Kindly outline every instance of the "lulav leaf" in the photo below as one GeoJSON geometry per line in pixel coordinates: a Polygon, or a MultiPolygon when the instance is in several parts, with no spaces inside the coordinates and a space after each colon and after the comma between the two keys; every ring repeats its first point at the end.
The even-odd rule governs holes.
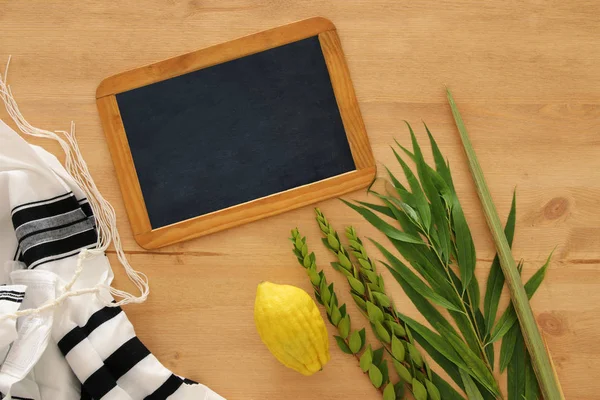
{"type": "MultiPolygon", "coordinates": [[[[504,275],[501,269],[498,255],[496,255],[491,266],[487,281],[487,286],[484,301],[484,315],[486,323],[486,334],[490,333],[495,322],[501,293],[504,285],[504,275]]],[[[514,236],[516,217],[516,192],[513,192],[512,204],[510,210],[504,230],[509,246],[512,246],[514,236]]]]}

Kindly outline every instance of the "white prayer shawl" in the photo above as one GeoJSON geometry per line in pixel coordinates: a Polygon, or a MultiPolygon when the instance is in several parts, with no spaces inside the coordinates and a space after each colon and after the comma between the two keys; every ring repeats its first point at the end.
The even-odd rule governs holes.
{"type": "MultiPolygon", "coordinates": [[[[0,120],[0,399],[68,400],[73,399],[117,399],[130,400],[147,399],[224,400],[205,386],[180,377],[167,370],[137,338],[133,327],[120,307],[113,302],[111,293],[123,293],[110,288],[113,274],[107,258],[102,251],[108,244],[99,240],[98,219],[80,186],[53,156],[41,148],[31,145],[0,120]]],[[[141,299],[123,295],[127,302],[142,302],[148,292],[144,276],[134,271],[126,263],[126,270],[142,291],[141,299]]]]}

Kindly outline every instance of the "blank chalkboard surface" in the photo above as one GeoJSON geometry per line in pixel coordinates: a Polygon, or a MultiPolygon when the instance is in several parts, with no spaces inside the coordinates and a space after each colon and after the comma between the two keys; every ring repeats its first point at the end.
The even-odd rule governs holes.
{"type": "Polygon", "coordinates": [[[97,93],[98,105],[136,239],[144,247],[153,248],[215,231],[341,194],[367,184],[374,175],[374,162],[335,30],[329,21],[316,18],[257,34],[114,76],[102,82],[97,93]]]}
{"type": "Polygon", "coordinates": [[[355,166],[339,112],[318,38],[314,37],[306,39],[119,94],[117,100],[152,227],[157,228],[354,170],[355,166]]]}

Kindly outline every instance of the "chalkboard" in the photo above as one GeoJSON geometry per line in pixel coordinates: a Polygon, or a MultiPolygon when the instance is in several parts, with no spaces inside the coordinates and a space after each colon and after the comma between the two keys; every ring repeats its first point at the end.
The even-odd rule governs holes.
{"type": "Polygon", "coordinates": [[[119,94],[117,100],[152,227],[157,228],[355,170],[355,166],[333,91],[318,36],[306,39],[119,94]]]}
{"type": "MultiPolygon", "coordinates": [[[[367,165],[356,155],[370,152],[361,119],[357,130],[352,127],[360,116],[353,91],[354,108],[348,117],[348,89],[334,80],[334,73],[339,75],[339,54],[330,54],[339,48],[334,30],[321,31],[302,30],[302,35],[274,46],[271,40],[261,42],[266,48],[244,54],[248,47],[226,43],[229,52],[217,51],[213,53],[230,55],[232,49],[239,49],[242,55],[171,76],[140,84],[99,97],[99,110],[103,113],[101,102],[107,97],[118,111],[119,143],[111,145],[116,132],[105,128],[119,176],[122,154],[115,155],[115,147],[128,158],[144,208],[144,225],[136,236],[144,238],[140,244],[155,247],[238,224],[222,219],[228,215],[242,217],[250,215],[250,220],[294,208],[293,199],[300,205],[346,191],[338,186],[367,165]],[[189,224],[203,220],[205,228],[189,229],[189,224]],[[362,135],[363,142],[351,140],[362,135]],[[297,196],[288,193],[301,190],[297,196]],[[350,135],[348,127],[357,131],[350,135]],[[181,235],[182,226],[187,233],[181,235]]],[[[248,40],[259,35],[275,37],[274,31],[290,33],[290,25],[237,40],[248,40]]],[[[375,171],[371,161],[369,173],[361,175],[361,185],[368,183],[366,177],[375,171]]],[[[124,80],[119,75],[103,82],[98,91],[111,80],[118,83],[124,80]]],[[[135,190],[120,178],[123,191],[135,190]]],[[[166,70],[164,65],[173,59],[154,67],[154,72],[166,70]]]]}

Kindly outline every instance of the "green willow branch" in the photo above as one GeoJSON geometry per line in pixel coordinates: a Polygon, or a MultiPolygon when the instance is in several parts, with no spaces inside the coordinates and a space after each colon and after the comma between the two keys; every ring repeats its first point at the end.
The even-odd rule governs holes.
{"type": "Polygon", "coordinates": [[[470,169],[483,210],[497,249],[500,263],[521,328],[526,346],[531,356],[531,361],[538,380],[541,392],[545,400],[560,400],[564,398],[549,355],[546,350],[523,284],[520,277],[506,237],[503,231],[496,208],[493,202],[481,168],[461,116],[458,110],[451,93],[447,89],[447,96],[468,160],[470,169]]]}

